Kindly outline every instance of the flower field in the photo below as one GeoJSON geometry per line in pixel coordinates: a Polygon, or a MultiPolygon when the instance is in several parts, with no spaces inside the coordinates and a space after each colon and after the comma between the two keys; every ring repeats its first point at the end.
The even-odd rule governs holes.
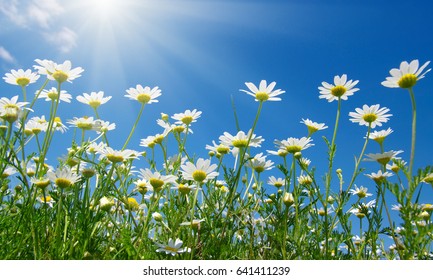
{"type": "Polygon", "coordinates": [[[142,121],[141,116],[148,106],[155,106],[163,92],[161,88],[139,85],[126,89],[124,96],[140,108],[128,135],[116,134],[116,124],[104,121],[98,108],[117,99],[100,91],[74,96],[63,90],[63,85],[80,78],[84,71],[81,67],[72,67],[70,60],[59,64],[49,60],[36,59],[32,70],[12,70],[3,77],[5,83],[14,85],[22,93],[11,97],[2,95],[0,101],[0,229],[0,259],[92,259],[105,260],[146,259],[241,260],[246,259],[357,260],[400,259],[431,259],[433,231],[432,217],[433,205],[419,201],[423,191],[433,185],[433,167],[414,168],[417,130],[415,86],[430,71],[428,62],[420,65],[418,60],[400,62],[400,66],[391,70],[381,85],[409,94],[411,101],[411,150],[402,155],[403,150],[387,150],[386,139],[394,131],[385,125],[392,116],[390,109],[380,104],[362,104],[348,115],[350,121],[365,128],[364,145],[360,151],[354,150],[355,162],[346,164],[354,170],[352,174],[335,167],[334,161],[338,153],[338,139],[341,114],[343,103],[356,93],[358,82],[344,74],[318,86],[318,94],[331,114],[336,104],[335,123],[331,125],[302,119],[301,123],[306,126],[306,135],[300,138],[282,136],[274,141],[274,150],[266,150],[261,147],[266,135],[258,135],[256,131],[262,110],[267,110],[267,103],[281,101],[285,93],[276,83],[263,80],[258,84],[247,82],[238,94],[251,96],[251,102],[257,103],[257,112],[251,112],[251,127],[223,132],[216,140],[203,147],[189,146],[187,139],[201,133],[193,128],[203,112],[194,109],[170,115],[162,113],[157,121],[161,133],[142,138],[138,144],[131,140],[142,121]],[[73,100],[90,107],[95,115],[62,120],[61,107],[73,100]],[[327,151],[319,151],[327,167],[323,170],[316,169],[314,161],[303,156],[303,151],[314,147],[319,140],[326,143],[327,151]],[[53,139],[62,134],[70,136],[70,142],[64,144],[65,156],[53,154],[53,139]],[[366,160],[377,166],[377,172],[366,173],[362,165],[366,160]],[[38,111],[34,109],[37,102],[50,102],[49,111],[38,111]],[[325,128],[333,131],[331,140],[319,134],[325,128]],[[367,153],[369,145],[378,145],[381,153],[367,153]],[[361,177],[368,177],[370,183],[367,188],[358,183],[361,177]],[[115,139],[127,139],[119,146],[109,145],[115,139]],[[195,156],[203,150],[209,154],[206,158],[195,156]],[[391,195],[398,204],[392,204],[387,200],[391,195]]]}

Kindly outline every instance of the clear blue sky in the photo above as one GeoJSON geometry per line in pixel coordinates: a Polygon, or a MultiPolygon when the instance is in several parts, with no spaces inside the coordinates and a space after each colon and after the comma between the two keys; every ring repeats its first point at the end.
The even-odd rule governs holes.
{"type": "MultiPolygon", "coordinates": [[[[390,69],[398,66],[404,60],[419,59],[420,63],[433,59],[433,22],[431,18],[433,3],[428,0],[410,1],[390,0],[378,1],[266,0],[195,0],[80,0],[76,1],[56,0],[0,0],[0,69],[4,74],[12,69],[31,68],[36,58],[47,59],[60,63],[67,59],[86,70],[82,76],[63,88],[74,96],[101,90],[114,98],[99,109],[102,119],[117,123],[117,129],[109,135],[112,147],[120,149],[139,110],[139,104],[124,97],[125,90],[138,84],[161,87],[162,93],[159,102],[146,107],[140,126],[128,147],[139,150],[139,140],[161,131],[155,122],[161,111],[171,115],[191,108],[203,111],[202,117],[193,125],[194,135],[189,138],[189,144],[196,154],[206,156],[205,145],[218,138],[225,131],[236,133],[230,98],[234,98],[239,115],[241,128],[246,131],[251,127],[257,106],[252,97],[238,91],[245,88],[244,82],[259,83],[261,79],[277,82],[277,87],[286,91],[281,102],[266,102],[256,131],[266,139],[263,150],[274,148],[273,140],[306,136],[306,127],[298,122],[303,118],[309,118],[317,122],[324,122],[331,128],[313,136],[316,146],[305,151],[304,155],[312,159],[314,166],[323,167],[326,163],[326,147],[320,136],[331,138],[337,104],[320,99],[317,87],[324,81],[332,82],[335,75],[347,74],[350,79],[359,80],[360,91],[343,103],[341,125],[337,141],[338,146],[336,166],[344,169],[346,181],[353,170],[353,157],[360,153],[366,128],[350,122],[348,113],[363,105],[381,104],[391,109],[392,118],[383,128],[391,127],[395,131],[386,141],[385,150],[404,150],[402,157],[408,161],[410,152],[411,109],[408,92],[400,89],[387,89],[380,84],[387,76],[390,69]]],[[[432,140],[433,132],[433,73],[429,73],[414,88],[418,104],[418,134],[415,166],[433,165],[432,140]]],[[[72,104],[61,104],[59,116],[65,121],[75,116],[93,115],[91,109],[75,100],[72,104]]],[[[10,97],[21,93],[16,86],[0,83],[1,96],[10,97]]],[[[48,116],[48,104],[41,100],[36,108],[48,116]]],[[[371,172],[379,170],[376,164],[366,162],[362,164],[371,172]]],[[[367,149],[368,153],[380,152],[377,144],[372,142],[367,149]]],[[[68,146],[58,140],[58,147],[62,152],[68,146]]],[[[363,179],[366,187],[374,189],[372,182],[363,179]]],[[[317,174],[323,174],[326,169],[319,169],[317,174]]],[[[29,92],[34,92],[37,87],[30,87],[29,92]]],[[[72,138],[72,128],[66,136],[72,138]]],[[[272,158],[276,163],[280,163],[278,158],[272,158]]],[[[50,158],[50,163],[55,164],[54,158],[50,158]]]]}

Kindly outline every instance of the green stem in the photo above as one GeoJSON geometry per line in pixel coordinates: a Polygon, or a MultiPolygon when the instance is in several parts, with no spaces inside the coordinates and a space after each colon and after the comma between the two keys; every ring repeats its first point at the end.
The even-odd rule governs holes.
{"type": "Polygon", "coordinates": [[[412,174],[414,161],[415,153],[416,133],[416,103],[414,93],[412,89],[413,88],[409,88],[410,98],[411,96],[412,112],[412,128],[411,147],[411,153],[410,158],[408,178],[410,182],[412,179],[412,174]]]}
{"type": "Polygon", "coordinates": [[[139,112],[134,124],[127,139],[126,140],[122,148],[123,151],[127,146],[137,126],[143,112],[145,105],[143,102],[139,112]]]}

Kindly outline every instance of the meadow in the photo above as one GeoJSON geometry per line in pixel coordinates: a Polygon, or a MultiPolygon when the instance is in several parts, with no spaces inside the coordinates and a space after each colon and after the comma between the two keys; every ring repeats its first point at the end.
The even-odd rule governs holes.
{"type": "Polygon", "coordinates": [[[388,108],[379,104],[362,104],[349,114],[350,121],[365,128],[364,145],[345,171],[333,166],[339,146],[351,143],[338,143],[339,126],[343,102],[358,92],[357,81],[344,74],[318,86],[318,97],[323,99],[324,111],[329,103],[337,104],[334,124],[317,123],[309,119],[302,120],[306,133],[304,137],[298,138],[284,136],[274,141],[275,150],[262,150],[261,145],[266,135],[257,135],[255,131],[262,112],[269,102],[279,102],[286,92],[275,83],[263,80],[258,84],[247,82],[239,94],[248,95],[257,106],[257,112],[251,112],[251,127],[240,128],[232,106],[238,131],[226,131],[205,147],[190,147],[187,140],[200,132],[194,130],[194,123],[200,121],[201,111],[194,109],[170,115],[162,113],[157,120],[161,133],[143,138],[139,143],[130,143],[146,107],[155,104],[163,93],[161,88],[139,85],[125,90],[125,97],[141,108],[128,135],[117,135],[115,124],[102,120],[97,108],[115,100],[101,91],[74,96],[61,89],[64,84],[80,78],[83,72],[81,67],[72,67],[70,60],[60,63],[37,59],[33,69],[12,70],[3,77],[4,82],[16,86],[20,95],[0,97],[0,184],[0,259],[97,259],[101,260],[150,259],[242,260],[247,259],[355,260],[402,259],[432,259],[432,217],[433,205],[419,202],[423,192],[433,184],[433,170],[431,166],[414,169],[417,120],[415,86],[429,71],[427,62],[421,65],[418,60],[404,61],[385,78],[381,85],[399,91],[406,91],[411,99],[411,150],[405,160],[401,158],[402,151],[386,150],[386,138],[394,132],[391,128],[381,129],[392,116],[388,108]],[[90,106],[94,116],[79,116],[63,121],[61,106],[70,106],[72,100],[90,106]],[[325,141],[327,150],[321,151],[327,170],[317,170],[313,161],[303,156],[303,150],[314,149],[314,142],[325,141]],[[70,135],[70,142],[65,143],[66,156],[52,154],[53,139],[61,134],[70,135]],[[34,109],[36,102],[50,102],[50,111],[41,112],[34,109]],[[362,165],[366,160],[377,166],[377,172],[366,173],[362,165]],[[358,184],[359,178],[367,176],[370,180],[368,188],[358,184]],[[369,145],[378,145],[381,153],[366,153],[369,145]],[[110,139],[126,139],[123,145],[112,147],[110,139]],[[333,131],[331,140],[319,134],[325,128],[333,131]],[[398,204],[392,204],[386,199],[390,194],[398,204]],[[209,157],[198,157],[203,151],[197,149],[205,149],[209,157]]]}

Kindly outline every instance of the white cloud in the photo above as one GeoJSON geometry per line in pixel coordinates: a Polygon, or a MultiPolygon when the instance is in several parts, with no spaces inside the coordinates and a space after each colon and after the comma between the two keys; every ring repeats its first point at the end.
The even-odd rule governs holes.
{"type": "Polygon", "coordinates": [[[0,46],[0,58],[5,61],[11,63],[12,63],[16,60],[15,59],[4,47],[0,46]]]}
{"type": "Polygon", "coordinates": [[[59,51],[65,53],[69,52],[76,46],[77,34],[72,30],[66,27],[59,28],[56,21],[65,11],[59,0],[0,0],[0,14],[3,13],[6,17],[8,22],[20,28],[23,28],[38,32],[52,45],[56,46],[59,51]]]}
{"type": "Polygon", "coordinates": [[[77,34],[73,31],[67,27],[63,27],[60,31],[56,32],[45,33],[44,35],[48,42],[57,47],[61,52],[66,53],[73,49],[76,45],[77,34]]]}

